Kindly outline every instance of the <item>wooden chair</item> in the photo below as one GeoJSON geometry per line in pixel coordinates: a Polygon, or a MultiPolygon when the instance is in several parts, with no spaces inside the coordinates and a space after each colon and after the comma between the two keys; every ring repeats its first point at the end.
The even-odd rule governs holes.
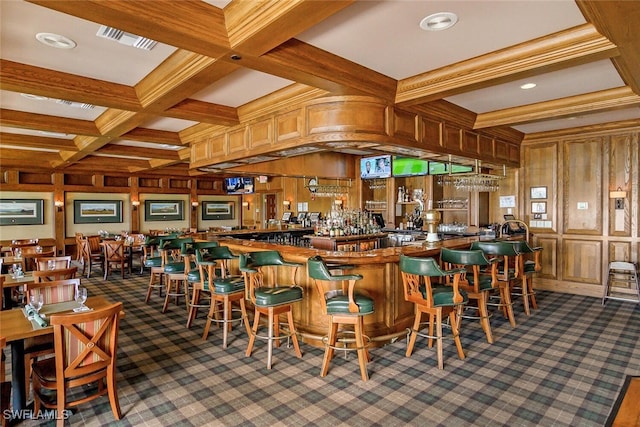
{"type": "Polygon", "coordinates": [[[325,345],[325,352],[321,369],[321,377],[326,376],[335,349],[344,349],[336,347],[339,324],[353,325],[355,338],[355,348],[351,349],[357,351],[362,381],[367,381],[369,378],[366,365],[370,359],[364,333],[364,316],[374,313],[374,301],[370,297],[355,291],[356,282],[362,279],[363,275],[355,274],[331,274],[327,265],[319,255],[308,259],[307,264],[309,277],[315,282],[322,308],[323,313],[331,318],[328,335],[325,345]]]}
{"type": "MultiPolygon", "coordinates": [[[[50,322],[54,330],[55,357],[37,361],[33,364],[34,408],[36,413],[41,410],[41,406],[57,410],[58,414],[70,407],[75,407],[104,395],[108,394],[111,407],[115,419],[121,419],[121,412],[117,393],[116,368],[119,321],[122,310],[122,303],[116,303],[107,307],[83,313],[61,314],[50,316],[50,322]],[[77,395],[79,399],[70,401],[67,392],[80,387],[83,392],[77,395]]],[[[57,421],[57,427],[64,427],[64,420],[61,416],[57,421]]]]}
{"type": "Polygon", "coordinates": [[[11,382],[6,380],[6,373],[4,349],[6,345],[6,340],[4,337],[0,337],[0,350],[1,354],[0,369],[0,418],[1,426],[5,427],[9,425],[9,417],[5,416],[5,411],[9,411],[10,407],[11,382]]]}
{"type": "MultiPolygon", "coordinates": [[[[466,318],[478,319],[489,343],[493,343],[492,333],[489,319],[490,317],[487,306],[490,291],[497,287],[497,259],[487,259],[481,250],[457,250],[442,248],[441,250],[440,259],[445,269],[465,268],[465,271],[460,278],[459,287],[467,293],[469,299],[476,302],[475,307],[465,306],[465,308],[472,308],[478,312],[473,316],[462,316],[466,318]]],[[[451,276],[446,277],[447,284],[451,282],[451,276]]]]}
{"type": "Polygon", "coordinates": [[[509,320],[512,327],[516,326],[515,316],[513,310],[513,304],[511,292],[512,287],[521,279],[519,255],[513,244],[502,241],[494,242],[478,241],[472,243],[471,250],[481,250],[490,258],[497,258],[499,262],[497,280],[498,278],[499,301],[496,303],[490,301],[487,305],[498,307],[509,320]]]}
{"type": "MultiPolygon", "coordinates": [[[[86,270],[86,276],[88,279],[91,275],[92,269],[95,266],[99,266],[103,271],[104,267],[103,260],[103,255],[101,251],[95,252],[92,249],[92,244],[91,239],[88,238],[81,240],[81,251],[82,273],[83,277],[86,270]]],[[[100,249],[99,242],[98,244],[98,249],[100,249]]]]}
{"type": "Polygon", "coordinates": [[[533,286],[533,278],[541,269],[541,259],[542,247],[532,247],[524,240],[509,241],[509,243],[515,246],[516,251],[520,256],[516,258],[519,264],[518,269],[521,273],[521,286],[512,286],[512,295],[521,295],[523,303],[525,314],[530,316],[530,308],[537,309],[537,303],[533,286]]]}
{"type": "MultiPolygon", "coordinates": [[[[199,288],[210,293],[210,308],[202,339],[206,340],[212,323],[221,324],[223,329],[223,348],[227,348],[228,334],[233,322],[243,321],[249,337],[251,328],[249,324],[245,303],[245,284],[243,276],[229,276],[228,271],[228,263],[232,260],[237,258],[226,246],[210,247],[207,253],[208,257],[204,258],[203,251],[197,250],[196,255],[201,281],[199,288]],[[232,308],[232,303],[238,301],[240,308],[240,316],[234,318],[233,313],[239,311],[232,308]],[[222,304],[222,316],[219,315],[218,303],[222,304]],[[216,274],[216,269],[220,274],[216,274]],[[220,264],[218,269],[215,267],[220,264]]],[[[195,312],[189,314],[195,317],[195,312]]]]}
{"type": "Polygon", "coordinates": [[[10,245],[11,249],[12,255],[16,256],[19,249],[21,251],[25,248],[30,247],[34,247],[38,246],[39,239],[35,238],[37,239],[24,239],[12,240],[10,245]]]}
{"type": "Polygon", "coordinates": [[[120,240],[103,240],[104,252],[104,280],[107,279],[110,272],[113,268],[118,268],[121,272],[122,279],[124,279],[126,268],[129,268],[129,273],[131,273],[131,261],[128,253],[125,253],[124,246],[124,241],[120,240]]]}
{"type": "Polygon", "coordinates": [[[84,234],[79,232],[75,232],[76,252],[76,261],[80,262],[82,258],[81,257],[81,242],[84,238],[84,234]]]}
{"type": "Polygon", "coordinates": [[[47,282],[71,279],[75,278],[77,273],[78,268],[74,266],[75,267],[57,269],[51,270],[37,270],[32,272],[33,277],[35,283],[47,282]]]}
{"type": "MultiPolygon", "coordinates": [[[[42,293],[45,305],[73,301],[78,288],[80,285],[80,279],[76,278],[71,279],[39,282],[31,284],[27,284],[27,303],[32,295],[37,296],[42,293]]],[[[53,336],[49,335],[44,335],[25,339],[24,342],[24,350],[25,383],[27,390],[30,383],[32,363],[39,357],[54,354],[54,347],[53,336]]]]}
{"type": "Polygon", "coordinates": [[[452,335],[456,346],[459,358],[464,360],[465,356],[459,335],[459,320],[464,305],[469,301],[465,292],[459,289],[460,277],[466,271],[462,269],[443,270],[433,258],[423,258],[406,256],[401,254],[399,263],[403,284],[405,300],[415,304],[415,319],[411,331],[406,353],[407,358],[411,356],[417,336],[427,337],[429,347],[433,347],[433,340],[436,339],[438,365],[439,369],[443,369],[443,331],[442,318],[448,316],[452,335]],[[428,334],[420,333],[423,313],[428,315],[429,321],[428,334]],[[454,276],[451,286],[435,283],[432,278],[441,280],[450,275],[454,276]]]}
{"type": "Polygon", "coordinates": [[[188,301],[186,289],[185,270],[185,266],[183,258],[183,250],[186,251],[187,246],[194,243],[193,238],[175,238],[164,242],[160,239],[161,248],[160,250],[162,258],[162,265],[166,289],[165,299],[162,312],[166,312],[170,298],[174,296],[177,305],[180,297],[185,297],[185,304],[188,311],[188,301]]]}
{"type": "MultiPolygon", "coordinates": [[[[188,309],[187,328],[190,328],[197,315],[198,308],[205,308],[208,314],[211,303],[211,293],[209,289],[204,289],[199,267],[198,260],[208,256],[210,249],[220,246],[217,241],[207,241],[205,242],[194,242],[192,245],[192,253],[186,254],[184,258],[185,262],[186,289],[187,293],[188,309]],[[199,257],[195,254],[200,253],[199,257]],[[195,264],[196,268],[191,267],[195,264]]],[[[183,253],[188,252],[183,249],[183,253]]]]}
{"type": "Polygon", "coordinates": [[[45,270],[55,269],[68,268],[71,266],[71,256],[54,256],[52,257],[39,257],[35,259],[36,266],[36,270],[40,271],[45,270]]]}
{"type": "Polygon", "coordinates": [[[260,252],[251,252],[240,255],[239,264],[245,282],[246,296],[253,304],[255,309],[253,326],[249,335],[249,341],[245,355],[250,357],[256,338],[267,340],[268,353],[267,362],[267,369],[271,369],[272,363],[273,346],[279,347],[280,339],[291,338],[297,357],[302,357],[294,325],[292,311],[292,304],[302,299],[302,288],[296,285],[295,277],[298,268],[303,264],[286,262],[277,251],[264,251],[260,252]],[[289,268],[291,272],[291,284],[280,284],[277,280],[277,269],[289,268]],[[259,321],[262,313],[268,317],[268,336],[258,336],[259,321]],[[289,330],[285,335],[280,335],[279,314],[287,314],[289,330]]]}
{"type": "Polygon", "coordinates": [[[22,257],[24,260],[25,267],[25,271],[32,271],[36,269],[36,259],[43,257],[53,257],[56,255],[55,248],[45,250],[40,246],[28,246],[22,248],[22,257]]]}

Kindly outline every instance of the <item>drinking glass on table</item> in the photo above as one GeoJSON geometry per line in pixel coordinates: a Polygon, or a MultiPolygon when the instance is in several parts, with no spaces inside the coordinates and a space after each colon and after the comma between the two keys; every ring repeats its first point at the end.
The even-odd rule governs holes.
{"type": "Polygon", "coordinates": [[[43,294],[40,294],[36,295],[31,295],[30,298],[30,303],[31,305],[36,311],[39,315],[39,312],[42,308],[44,303],[43,296],[43,294]]]}
{"type": "Polygon", "coordinates": [[[56,261],[54,260],[48,260],[47,263],[47,269],[50,270],[54,270],[56,267],[56,261]]]}
{"type": "Polygon", "coordinates": [[[86,310],[86,306],[83,304],[86,302],[87,298],[87,289],[83,287],[79,287],[76,292],[75,301],[80,304],[80,307],[76,310],[81,311],[82,311],[86,310]]]}

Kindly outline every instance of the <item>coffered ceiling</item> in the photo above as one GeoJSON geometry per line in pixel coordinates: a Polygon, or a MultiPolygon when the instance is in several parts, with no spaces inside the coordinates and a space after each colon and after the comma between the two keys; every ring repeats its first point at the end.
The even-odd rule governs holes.
{"type": "MultiPolygon", "coordinates": [[[[4,168],[56,168],[71,171],[101,171],[183,175],[202,173],[190,167],[189,135],[194,129],[215,131],[247,121],[268,105],[280,105],[287,100],[341,94],[373,95],[401,108],[428,109],[431,104],[446,102],[466,109],[473,119],[475,129],[507,128],[528,138],[578,127],[640,123],[640,2],[634,1],[392,1],[248,0],[112,1],[0,0],[0,166],[4,168]],[[138,49],[97,35],[103,25],[124,31],[131,41],[144,37],[158,42],[151,50],[138,49]],[[419,24],[424,17],[439,12],[455,12],[459,21],[444,31],[424,31],[419,24]],[[35,36],[45,32],[44,40],[68,47],[70,42],[56,38],[66,36],[76,47],[61,49],[41,43],[35,36]],[[536,83],[534,89],[520,89],[524,83],[536,83]]],[[[353,146],[335,144],[322,146],[322,150],[354,153],[353,146]]],[[[354,151],[366,155],[366,147],[354,151]]]]}

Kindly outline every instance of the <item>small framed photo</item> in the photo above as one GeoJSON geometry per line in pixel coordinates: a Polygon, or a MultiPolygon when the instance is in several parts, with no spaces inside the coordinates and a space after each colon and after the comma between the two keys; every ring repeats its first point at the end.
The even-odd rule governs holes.
{"type": "Polygon", "coordinates": [[[234,215],[234,201],[204,201],[202,204],[202,220],[218,220],[233,219],[234,215]]]}
{"type": "Polygon", "coordinates": [[[531,205],[531,212],[534,214],[541,214],[546,213],[546,202],[532,202],[531,205]]]}
{"type": "Polygon", "coordinates": [[[530,198],[533,199],[546,199],[547,197],[547,187],[545,186],[540,186],[538,187],[531,187],[530,190],[530,198]]]}

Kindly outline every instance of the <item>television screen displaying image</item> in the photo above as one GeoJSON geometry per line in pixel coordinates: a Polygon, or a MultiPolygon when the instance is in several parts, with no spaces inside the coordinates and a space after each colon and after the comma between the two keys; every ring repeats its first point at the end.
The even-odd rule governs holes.
{"type": "Polygon", "coordinates": [[[250,177],[234,177],[230,178],[225,178],[225,189],[228,194],[248,194],[254,192],[254,178],[250,177]]]}
{"type": "Polygon", "coordinates": [[[426,160],[407,157],[394,156],[392,163],[392,174],[394,177],[413,176],[427,175],[429,172],[428,161],[426,160]]]}
{"type": "Polygon", "coordinates": [[[452,174],[458,173],[462,173],[471,172],[475,169],[471,166],[464,166],[455,164],[451,164],[444,162],[439,162],[429,161],[429,175],[450,174],[449,167],[450,165],[452,174]]]}
{"type": "Polygon", "coordinates": [[[387,178],[391,177],[391,155],[380,155],[382,156],[368,157],[361,158],[360,164],[361,178],[365,179],[372,178],[387,178]]]}

